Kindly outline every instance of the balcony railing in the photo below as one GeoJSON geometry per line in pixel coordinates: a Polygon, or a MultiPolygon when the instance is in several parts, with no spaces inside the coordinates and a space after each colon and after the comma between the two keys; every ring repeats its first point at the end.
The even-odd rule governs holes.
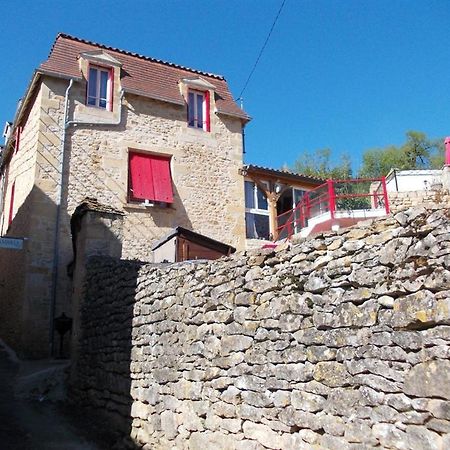
{"type": "Polygon", "coordinates": [[[278,216],[277,217],[277,227],[275,235],[275,240],[286,239],[290,239],[293,234],[299,233],[302,229],[307,227],[310,220],[315,217],[326,214],[328,219],[334,219],[339,211],[377,210],[384,209],[387,215],[389,212],[389,203],[387,194],[385,177],[377,178],[341,180],[329,180],[325,183],[312,190],[307,192],[294,208],[278,216]]]}

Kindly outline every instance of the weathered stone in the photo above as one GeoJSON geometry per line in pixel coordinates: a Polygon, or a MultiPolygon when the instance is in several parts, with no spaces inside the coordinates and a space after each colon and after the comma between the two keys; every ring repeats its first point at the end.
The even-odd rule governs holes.
{"type": "Polygon", "coordinates": [[[404,432],[400,430],[395,426],[391,424],[383,423],[377,423],[373,425],[372,430],[373,435],[378,439],[381,445],[385,448],[396,448],[400,449],[405,448],[406,436],[404,432]]]}
{"type": "Polygon", "coordinates": [[[135,418],[139,418],[145,420],[146,420],[149,414],[149,405],[144,404],[144,403],[138,401],[134,401],[131,408],[131,414],[130,412],[131,417],[135,418]]]}
{"type": "Polygon", "coordinates": [[[192,450],[235,450],[236,443],[236,439],[232,435],[219,432],[206,432],[202,433],[198,432],[195,432],[190,435],[189,440],[189,449],[192,450]]]}
{"type": "Polygon", "coordinates": [[[295,364],[283,364],[275,366],[272,372],[274,376],[278,378],[283,380],[294,381],[307,381],[313,379],[313,371],[312,366],[300,363],[295,364]]]}
{"type": "Polygon", "coordinates": [[[262,424],[253,423],[249,421],[245,421],[242,427],[244,435],[247,439],[252,439],[257,441],[266,447],[272,449],[279,449],[280,435],[274,431],[266,425],[262,424]]]}
{"type": "Polygon", "coordinates": [[[321,415],[323,416],[318,417],[321,425],[325,432],[331,435],[336,436],[343,436],[345,429],[346,425],[344,421],[341,417],[337,416],[325,415],[321,415]]]}
{"type": "Polygon", "coordinates": [[[221,400],[227,403],[235,404],[239,404],[241,401],[241,390],[237,389],[235,386],[231,385],[227,387],[227,388],[220,396],[221,400]]]}
{"type": "Polygon", "coordinates": [[[309,276],[304,286],[304,289],[309,292],[316,293],[320,293],[324,291],[326,287],[330,286],[330,279],[326,273],[320,270],[317,270],[309,276]]]}
{"type": "Polygon", "coordinates": [[[366,420],[357,420],[345,424],[344,438],[351,443],[362,443],[367,444],[371,446],[375,446],[378,442],[376,438],[372,436],[372,431],[370,426],[370,422],[366,420]]]}
{"type": "MultiPolygon", "coordinates": [[[[447,420],[438,419],[432,418],[426,422],[426,427],[431,430],[437,432],[441,434],[445,434],[450,435],[450,422],[447,420]]],[[[443,447],[441,448],[445,448],[447,447],[443,447]]]]}
{"type": "Polygon", "coordinates": [[[394,304],[394,298],[390,296],[384,295],[382,296],[380,296],[377,300],[380,305],[385,307],[388,308],[393,308],[394,304]]]}
{"type": "Polygon", "coordinates": [[[390,406],[394,408],[398,411],[402,412],[410,410],[412,406],[411,401],[406,395],[402,394],[387,394],[385,397],[385,403],[390,406]]]}
{"type": "Polygon", "coordinates": [[[221,355],[224,356],[228,355],[232,352],[237,352],[245,350],[251,347],[253,340],[251,337],[240,335],[233,335],[231,336],[223,336],[221,339],[221,355]]]}
{"type": "Polygon", "coordinates": [[[450,299],[444,299],[436,300],[433,293],[427,290],[423,290],[416,293],[396,299],[394,305],[394,313],[393,320],[397,327],[419,327],[423,324],[436,323],[447,323],[450,319],[450,299]]]}
{"type": "Polygon", "coordinates": [[[272,405],[273,401],[269,392],[262,393],[249,391],[250,392],[242,392],[241,397],[243,402],[256,407],[267,407],[272,405]]]}
{"type": "Polygon", "coordinates": [[[354,413],[361,400],[361,395],[359,391],[348,388],[337,388],[329,392],[328,399],[324,409],[327,413],[334,415],[342,415],[348,417],[354,415],[354,413]]]}
{"type": "Polygon", "coordinates": [[[427,430],[425,427],[416,425],[410,425],[406,427],[405,432],[407,436],[407,445],[411,448],[415,448],[435,450],[439,450],[443,447],[441,446],[442,440],[440,435],[430,430],[427,430]]]}
{"type": "Polygon", "coordinates": [[[380,392],[371,388],[367,386],[362,386],[358,389],[361,395],[361,404],[366,405],[374,406],[376,405],[380,405],[384,402],[385,394],[382,392],[380,392]]]}
{"type": "Polygon", "coordinates": [[[276,391],[273,395],[273,402],[275,407],[281,407],[283,408],[290,405],[291,403],[291,393],[287,391],[276,391]]]}
{"type": "Polygon", "coordinates": [[[181,419],[178,414],[173,413],[172,411],[166,410],[161,413],[161,428],[165,435],[169,439],[174,439],[178,433],[177,429],[181,421],[181,419]]]}
{"type": "Polygon", "coordinates": [[[407,237],[405,238],[395,238],[388,242],[383,247],[379,254],[380,263],[384,265],[394,266],[395,264],[404,260],[406,256],[408,249],[412,242],[412,237],[407,237]]]}
{"type": "Polygon", "coordinates": [[[419,398],[411,400],[411,404],[414,409],[420,411],[429,411],[435,418],[445,419],[450,421],[450,402],[436,399],[419,398]]]}
{"type": "Polygon", "coordinates": [[[331,387],[347,386],[347,385],[351,384],[351,376],[348,372],[343,364],[336,362],[319,362],[315,367],[313,376],[315,380],[324,384],[331,387]]]}
{"type": "Polygon", "coordinates": [[[406,374],[404,384],[404,390],[407,394],[419,397],[435,397],[447,399],[450,399],[450,361],[446,360],[437,360],[421,363],[414,367],[406,374]]]}
{"type": "Polygon", "coordinates": [[[308,346],[306,352],[306,356],[308,361],[313,363],[335,359],[336,355],[336,349],[331,349],[325,346],[308,346]]]}
{"type": "Polygon", "coordinates": [[[401,387],[398,382],[390,381],[381,376],[369,374],[359,374],[353,376],[353,382],[357,385],[365,385],[377,390],[387,393],[392,393],[401,392],[401,387]]]}
{"type": "Polygon", "coordinates": [[[240,292],[235,296],[234,301],[235,299],[235,304],[239,306],[248,306],[254,304],[256,300],[256,294],[252,292],[240,292]]]}
{"type": "Polygon", "coordinates": [[[293,390],[291,394],[291,403],[294,408],[305,411],[310,412],[315,412],[319,411],[323,409],[326,403],[326,399],[322,396],[310,393],[293,390]]]}

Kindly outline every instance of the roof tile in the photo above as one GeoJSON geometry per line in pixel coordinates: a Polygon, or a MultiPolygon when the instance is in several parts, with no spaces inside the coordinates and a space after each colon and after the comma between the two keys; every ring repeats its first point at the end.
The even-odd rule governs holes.
{"type": "Polygon", "coordinates": [[[121,82],[124,89],[134,91],[150,97],[163,99],[180,104],[184,102],[178,87],[179,80],[196,74],[206,79],[216,87],[216,104],[218,112],[237,116],[249,121],[249,116],[238,106],[232,97],[226,81],[222,76],[200,71],[149,57],[85,40],[65,34],[60,33],[56,38],[47,60],[39,68],[44,71],[75,78],[81,76],[78,64],[79,53],[100,49],[104,49],[112,56],[122,63],[122,77],[121,82]]]}

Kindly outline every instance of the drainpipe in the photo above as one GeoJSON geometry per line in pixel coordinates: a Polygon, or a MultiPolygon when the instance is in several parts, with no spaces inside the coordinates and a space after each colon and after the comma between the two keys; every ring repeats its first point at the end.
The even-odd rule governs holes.
{"type": "Polygon", "coordinates": [[[59,260],[59,241],[61,214],[61,203],[63,195],[63,190],[64,186],[63,179],[63,172],[65,164],[65,160],[66,154],[65,149],[67,129],[72,125],[119,125],[122,120],[122,102],[124,95],[124,89],[121,90],[119,104],[119,116],[117,120],[112,122],[97,123],[93,122],[73,121],[68,121],[68,112],[69,94],[73,84],[74,79],[71,79],[65,93],[65,97],[63,123],[63,127],[61,137],[61,159],[59,168],[60,172],[60,188],[58,194],[56,206],[57,206],[55,226],[54,247],[54,267],[52,279],[52,292],[50,314],[50,350],[52,357],[54,353],[54,328],[53,324],[55,316],[56,301],[57,293],[58,270],[59,260]]]}
{"type": "Polygon", "coordinates": [[[53,257],[54,265],[52,280],[52,292],[50,312],[50,353],[52,357],[54,354],[54,324],[57,289],[59,258],[59,240],[61,208],[61,204],[63,193],[63,189],[64,185],[63,180],[64,176],[63,175],[66,154],[65,149],[68,111],[69,94],[73,84],[73,79],[71,79],[65,93],[63,124],[61,136],[61,153],[59,169],[60,173],[60,183],[58,195],[56,201],[56,217],[55,224],[54,247],[54,253],[53,257]]]}

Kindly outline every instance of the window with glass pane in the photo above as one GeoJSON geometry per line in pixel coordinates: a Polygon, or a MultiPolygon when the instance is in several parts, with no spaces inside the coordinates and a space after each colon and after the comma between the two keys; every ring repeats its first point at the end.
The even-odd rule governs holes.
{"type": "Polygon", "coordinates": [[[263,215],[248,213],[246,213],[246,237],[250,239],[269,239],[270,230],[269,219],[269,215],[263,215]]]}
{"type": "Polygon", "coordinates": [[[255,208],[254,187],[254,183],[249,181],[245,181],[245,204],[246,208],[255,208]]]}
{"type": "Polygon", "coordinates": [[[267,199],[264,192],[253,182],[249,181],[245,181],[245,196],[246,218],[246,237],[252,239],[269,239],[270,231],[269,216],[267,199]]]}
{"type": "Polygon", "coordinates": [[[203,92],[190,91],[188,94],[188,125],[191,127],[203,129],[204,127],[204,110],[205,96],[203,92]]]}
{"type": "Polygon", "coordinates": [[[88,93],[87,104],[91,106],[95,106],[103,109],[107,108],[110,102],[109,95],[109,90],[110,78],[111,74],[109,70],[96,67],[89,67],[88,93]]]}

